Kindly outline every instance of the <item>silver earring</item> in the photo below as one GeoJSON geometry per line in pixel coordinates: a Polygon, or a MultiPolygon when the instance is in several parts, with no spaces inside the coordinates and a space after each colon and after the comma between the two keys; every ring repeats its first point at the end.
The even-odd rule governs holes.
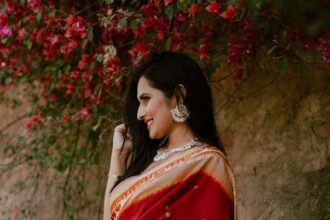
{"type": "Polygon", "coordinates": [[[175,122],[181,123],[186,121],[189,118],[190,114],[190,113],[187,108],[184,104],[180,104],[178,105],[174,108],[170,110],[173,118],[175,122]]]}

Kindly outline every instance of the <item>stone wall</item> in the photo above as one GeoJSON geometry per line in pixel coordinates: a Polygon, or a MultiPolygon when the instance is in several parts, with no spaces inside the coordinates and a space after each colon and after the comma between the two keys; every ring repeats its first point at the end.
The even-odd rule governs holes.
{"type": "Polygon", "coordinates": [[[230,79],[221,80],[229,71],[224,67],[219,69],[213,77],[212,83],[215,96],[216,115],[219,129],[237,177],[238,204],[239,219],[249,220],[256,219],[262,220],[270,219],[274,220],[279,219],[293,220],[330,219],[330,159],[329,155],[330,137],[330,69],[322,69],[310,66],[303,69],[291,63],[286,71],[279,70],[269,62],[269,66],[253,65],[246,67],[247,74],[241,84],[235,87],[230,79]]]}
{"type": "MultiPolygon", "coordinates": [[[[329,163],[330,125],[330,74],[328,69],[310,65],[303,70],[293,63],[285,70],[278,69],[270,62],[262,62],[270,65],[264,66],[260,64],[247,66],[245,76],[240,84],[235,85],[231,77],[225,77],[230,71],[225,65],[218,69],[212,78],[211,83],[214,95],[217,123],[230,160],[236,175],[238,198],[238,215],[240,220],[275,220],[280,219],[293,220],[298,219],[315,220],[330,219],[330,167],[329,163]]],[[[65,174],[60,174],[53,170],[44,171],[44,180],[40,183],[37,192],[32,189],[32,182],[26,181],[24,190],[18,190],[15,183],[34,173],[29,167],[22,165],[0,177],[1,186],[0,191],[0,215],[6,219],[61,219],[63,205],[62,196],[56,185],[64,181],[65,174]],[[36,211],[33,218],[24,218],[21,212],[26,205],[34,207],[36,211]]],[[[99,148],[104,152],[101,156],[102,164],[86,171],[85,192],[90,201],[89,206],[81,212],[80,219],[101,219],[102,214],[103,196],[106,180],[104,173],[108,170],[109,154],[109,148],[103,143],[105,147],[99,148]]],[[[1,106],[0,110],[1,128],[6,122],[27,110],[27,105],[12,111],[1,106]]],[[[12,128],[11,133],[22,132],[18,126],[12,128]]],[[[0,156],[1,162],[5,159],[0,156]]]]}

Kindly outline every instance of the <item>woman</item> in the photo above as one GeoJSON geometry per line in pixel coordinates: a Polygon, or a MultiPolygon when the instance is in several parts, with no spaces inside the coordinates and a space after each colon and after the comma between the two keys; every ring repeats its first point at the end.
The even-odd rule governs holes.
{"type": "Polygon", "coordinates": [[[190,58],[182,54],[167,52],[155,56],[145,64],[133,75],[124,105],[124,124],[118,125],[115,129],[113,139],[113,145],[108,182],[105,195],[104,212],[104,219],[143,219],[147,220],[160,219],[197,219],[220,220],[235,219],[234,183],[231,169],[224,155],[224,150],[218,138],[214,120],[210,88],[206,79],[197,63],[190,58]]]}

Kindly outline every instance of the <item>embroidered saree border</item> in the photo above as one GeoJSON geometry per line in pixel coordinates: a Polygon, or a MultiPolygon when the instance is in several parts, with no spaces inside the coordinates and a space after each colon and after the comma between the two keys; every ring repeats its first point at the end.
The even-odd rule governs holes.
{"type": "MultiPolygon", "coordinates": [[[[160,176],[170,170],[180,165],[187,160],[192,158],[203,153],[210,152],[214,152],[219,154],[226,162],[228,165],[228,162],[224,156],[218,149],[211,147],[202,147],[200,148],[194,148],[197,149],[191,152],[190,152],[186,155],[184,155],[166,164],[142,178],[135,183],[127,190],[115,199],[110,207],[110,212],[111,220],[113,220],[117,218],[122,207],[121,203],[130,196],[140,187],[146,183],[160,176]]],[[[227,169],[227,171],[229,171],[230,178],[233,186],[234,202],[234,207],[235,211],[234,216],[236,220],[236,194],[234,178],[232,171],[227,169]]]]}

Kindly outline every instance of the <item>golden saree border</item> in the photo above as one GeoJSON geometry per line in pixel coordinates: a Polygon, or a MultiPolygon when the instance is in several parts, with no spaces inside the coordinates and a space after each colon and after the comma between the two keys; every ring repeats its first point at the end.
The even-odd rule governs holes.
{"type": "Polygon", "coordinates": [[[225,160],[226,164],[227,171],[232,184],[233,189],[234,201],[234,219],[236,219],[236,194],[234,176],[231,168],[229,165],[228,161],[224,155],[215,147],[207,146],[199,147],[193,148],[185,154],[178,157],[171,158],[167,163],[161,164],[159,168],[156,167],[149,172],[144,175],[138,180],[133,184],[124,192],[118,195],[113,201],[110,206],[110,212],[111,220],[115,220],[119,215],[123,208],[125,203],[135,191],[143,185],[159,177],[165,173],[179,166],[185,162],[197,156],[202,154],[211,152],[219,154],[225,160]]]}

